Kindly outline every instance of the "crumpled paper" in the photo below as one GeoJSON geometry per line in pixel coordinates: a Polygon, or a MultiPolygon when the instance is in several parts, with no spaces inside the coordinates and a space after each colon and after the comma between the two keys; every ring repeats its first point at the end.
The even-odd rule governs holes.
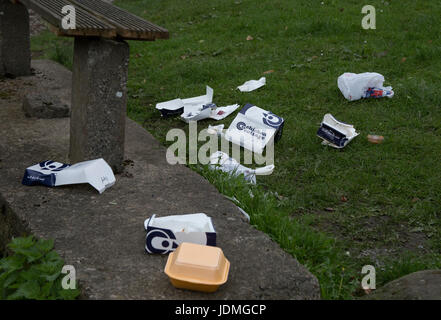
{"type": "Polygon", "coordinates": [[[223,136],[224,124],[214,126],[210,125],[209,126],[207,129],[207,133],[210,134],[214,135],[223,136]]]}
{"type": "Polygon", "coordinates": [[[163,102],[157,103],[156,108],[160,111],[162,116],[165,117],[180,115],[182,120],[186,122],[203,120],[209,118],[216,120],[220,120],[225,118],[235,111],[240,106],[237,104],[219,107],[213,103],[214,90],[210,87],[206,85],[206,94],[200,96],[184,99],[179,98],[163,102]]]}
{"type": "Polygon", "coordinates": [[[235,111],[239,108],[239,104],[233,104],[235,105],[230,105],[222,107],[218,107],[212,110],[211,114],[210,114],[209,118],[216,120],[221,120],[225,118],[235,111]]]}
{"type": "Polygon", "coordinates": [[[266,78],[264,77],[262,77],[258,80],[251,80],[247,81],[243,84],[242,85],[237,87],[241,92],[250,92],[255,90],[258,89],[266,84],[266,78]]]}

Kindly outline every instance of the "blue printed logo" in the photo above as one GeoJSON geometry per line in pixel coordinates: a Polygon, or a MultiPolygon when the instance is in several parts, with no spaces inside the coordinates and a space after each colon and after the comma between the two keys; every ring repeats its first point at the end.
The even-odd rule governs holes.
{"type": "Polygon", "coordinates": [[[61,171],[69,166],[70,165],[66,164],[57,163],[53,161],[46,161],[39,164],[41,170],[46,170],[50,171],[57,172],[61,171]]]}
{"type": "Polygon", "coordinates": [[[264,119],[263,117],[263,122],[264,124],[276,129],[278,129],[281,124],[283,123],[283,119],[274,114],[270,112],[266,113],[263,113],[264,119]]]}
{"type": "Polygon", "coordinates": [[[244,130],[246,126],[247,125],[243,122],[238,122],[237,125],[237,129],[240,130],[244,130]]]}
{"type": "Polygon", "coordinates": [[[178,245],[175,240],[176,240],[175,235],[170,230],[166,229],[153,228],[147,233],[146,240],[146,251],[149,253],[155,253],[164,254],[168,253],[172,251],[178,247],[178,245]]]}

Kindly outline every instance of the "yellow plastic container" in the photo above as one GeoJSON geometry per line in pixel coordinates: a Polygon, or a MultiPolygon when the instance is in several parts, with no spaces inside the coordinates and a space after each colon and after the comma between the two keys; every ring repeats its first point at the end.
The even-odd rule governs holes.
{"type": "Polygon", "coordinates": [[[169,277],[172,284],[177,288],[208,292],[215,292],[219,287],[227,281],[229,271],[230,263],[225,257],[222,250],[217,247],[208,246],[184,242],[180,244],[176,251],[170,253],[164,271],[169,277]]]}

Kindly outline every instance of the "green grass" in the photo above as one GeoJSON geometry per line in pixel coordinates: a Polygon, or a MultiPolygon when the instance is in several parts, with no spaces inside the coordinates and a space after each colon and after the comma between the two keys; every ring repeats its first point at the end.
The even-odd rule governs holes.
{"type": "MultiPolygon", "coordinates": [[[[158,102],[204,94],[206,84],[215,89],[214,102],[219,105],[252,103],[284,117],[286,121],[283,137],[276,145],[275,172],[270,176],[258,178],[258,186],[251,188],[255,196],[250,198],[249,187],[237,179],[231,179],[198,166],[193,167],[226,194],[239,200],[241,206],[252,216],[252,224],[269,235],[317,276],[321,285],[323,299],[350,299],[359,296],[362,265],[371,264],[377,267],[377,286],[416,270],[441,267],[441,164],[439,160],[441,152],[441,59],[440,18],[441,4],[435,1],[389,1],[387,5],[381,1],[369,1],[377,9],[377,30],[361,29],[362,5],[359,1],[332,1],[246,0],[183,1],[179,0],[119,0],[116,4],[168,29],[171,35],[170,39],[151,42],[130,41],[131,55],[129,74],[129,116],[139,122],[166,146],[165,135],[170,128],[188,128],[180,119],[162,119],[154,106],[158,102]],[[337,77],[344,72],[368,72],[379,72],[386,77],[386,85],[394,86],[395,98],[347,102],[337,88],[337,77]],[[324,114],[329,112],[342,121],[354,124],[360,135],[341,151],[322,146],[316,132],[324,114]],[[267,86],[252,93],[241,93],[235,88],[247,80],[260,78],[266,70],[275,70],[267,76],[267,86]],[[366,134],[379,134],[385,137],[384,144],[374,145],[367,142],[366,134]],[[246,41],[248,34],[255,40],[246,41]]],[[[45,51],[63,62],[63,53],[56,54],[50,35],[44,34],[33,39],[33,49],[45,51]]],[[[198,130],[218,123],[214,121],[201,121],[198,130]]],[[[221,122],[229,125],[234,115],[221,122]]]]}
{"type": "Polygon", "coordinates": [[[73,59],[73,39],[71,38],[56,37],[49,30],[45,30],[37,36],[33,37],[31,43],[31,47],[33,59],[48,59],[53,60],[65,66],[72,71],[73,59]]]}

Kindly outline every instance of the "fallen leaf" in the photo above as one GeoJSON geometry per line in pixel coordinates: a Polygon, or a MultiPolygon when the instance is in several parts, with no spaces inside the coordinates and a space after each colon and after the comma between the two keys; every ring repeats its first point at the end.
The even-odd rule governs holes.
{"type": "Polygon", "coordinates": [[[404,57],[401,59],[401,63],[404,63],[407,59],[408,58],[404,57]]]}
{"type": "Polygon", "coordinates": [[[334,212],[336,210],[334,208],[328,207],[323,210],[330,212],[334,212]]]}
{"type": "Polygon", "coordinates": [[[183,60],[187,59],[189,57],[186,55],[182,55],[180,58],[183,60]]]}
{"type": "Polygon", "coordinates": [[[268,70],[264,72],[262,73],[264,74],[269,74],[274,72],[274,70],[268,70]]]}
{"type": "Polygon", "coordinates": [[[343,202],[347,202],[348,200],[345,196],[341,196],[341,199],[339,199],[343,202]]]}
{"type": "Polygon", "coordinates": [[[248,41],[255,39],[250,35],[248,35],[246,39],[248,41]]]}
{"type": "Polygon", "coordinates": [[[415,197],[411,200],[412,202],[413,203],[414,203],[420,200],[419,198],[415,197]]]}

